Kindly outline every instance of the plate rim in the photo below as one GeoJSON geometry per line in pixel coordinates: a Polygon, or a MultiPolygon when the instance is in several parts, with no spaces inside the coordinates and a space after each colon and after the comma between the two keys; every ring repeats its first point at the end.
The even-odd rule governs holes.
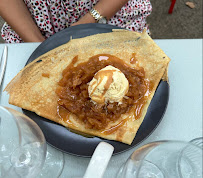
{"type": "MultiPolygon", "coordinates": [[[[95,26],[92,28],[98,28],[106,26],[108,26],[108,28],[117,29],[122,29],[122,28],[104,24],[83,24],[75,26],[63,30],[50,37],[39,45],[32,53],[29,57],[25,65],[29,64],[32,61],[37,58],[32,59],[38,49],[46,45],[53,39],[57,36],[56,35],[58,36],[68,30],[75,29],[82,27],[82,29],[86,27],[87,26],[95,26]],[[30,61],[31,58],[32,60],[30,61]]],[[[127,145],[129,147],[121,151],[116,152],[113,152],[113,155],[117,155],[127,151],[134,148],[134,147],[139,145],[140,144],[150,136],[156,129],[158,127],[164,116],[168,106],[170,93],[170,87],[168,83],[167,84],[167,96],[166,100],[167,100],[164,111],[163,112],[159,120],[153,128],[142,140],[138,142],[133,145],[127,145]]],[[[85,157],[87,158],[92,156],[90,155],[84,155],[72,153],[61,149],[57,147],[51,143],[46,140],[47,144],[48,144],[60,151],[67,154],[79,157],[85,157]]],[[[105,139],[100,137],[94,136],[100,139],[100,143],[102,141],[107,141],[108,144],[108,141],[111,142],[116,142],[119,144],[126,144],[124,143],[113,140],[109,140],[105,139]]],[[[44,120],[45,122],[48,121],[50,122],[51,121],[47,119],[45,117],[44,120]]],[[[59,124],[52,121],[51,122],[52,122],[61,126],[64,127],[64,126],[59,124]]],[[[140,127],[141,127],[141,124],[135,136],[136,137],[140,127]]],[[[23,113],[25,114],[24,110],[25,111],[28,111],[24,109],[23,108],[23,113]]],[[[165,81],[160,80],[160,82],[159,84],[165,81]]],[[[72,132],[70,131],[66,128],[68,132],[72,132]]],[[[100,32],[103,33],[109,33],[107,32],[100,32]]],[[[56,48],[61,45],[56,45],[58,46],[54,48],[56,48]]],[[[36,113],[32,112],[33,113],[38,116],[36,113]]],[[[53,48],[48,51],[55,49],[53,48]]],[[[150,105],[152,101],[151,99],[150,103],[150,105]]],[[[148,113],[148,108],[147,107],[147,111],[148,113]]],[[[157,91],[155,91],[154,96],[156,92],[157,91]]],[[[143,120],[142,124],[144,121],[144,118],[143,120]]],[[[44,132],[41,128],[42,132],[44,132]]],[[[46,52],[42,53],[45,54],[46,52]]],[[[159,86],[158,84],[157,89],[159,86]]],[[[145,118],[147,114],[147,113],[146,113],[145,118]]],[[[39,54],[38,58],[40,56],[39,54]]],[[[153,95],[153,97],[152,100],[154,97],[153,95]]],[[[33,120],[32,117],[31,119],[33,120]]],[[[39,127],[38,123],[37,124],[39,127]]],[[[134,141],[135,137],[133,140],[134,141]]],[[[80,38],[82,38],[81,36],[80,38]]],[[[65,44],[64,42],[63,44],[65,44]]],[[[29,112],[31,112],[30,110],[29,112]]],[[[74,134],[76,134],[75,132],[74,134]]],[[[133,142],[131,143],[133,144],[133,142]]]]}

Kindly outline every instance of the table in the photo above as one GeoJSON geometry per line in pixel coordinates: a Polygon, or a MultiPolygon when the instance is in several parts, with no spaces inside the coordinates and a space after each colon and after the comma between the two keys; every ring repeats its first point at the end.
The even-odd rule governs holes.
{"type": "MultiPolygon", "coordinates": [[[[188,141],[197,137],[202,137],[202,39],[194,39],[174,40],[156,40],[155,41],[171,59],[169,68],[170,94],[168,107],[162,121],[153,133],[139,145],[121,154],[113,156],[110,161],[104,176],[106,178],[114,177],[121,166],[127,159],[135,149],[149,142],[161,140],[179,140],[188,141]]],[[[17,107],[8,104],[8,95],[3,90],[11,79],[23,68],[27,60],[31,54],[37,47],[41,43],[25,43],[23,44],[8,44],[8,59],[3,85],[0,91],[0,104],[4,106],[8,106],[17,110],[21,111],[21,109],[17,107]]],[[[63,178],[75,177],[83,175],[85,171],[90,159],[65,154],[65,165],[62,173],[60,177],[63,178]]],[[[2,52],[5,44],[0,44],[0,56],[2,52]]]]}

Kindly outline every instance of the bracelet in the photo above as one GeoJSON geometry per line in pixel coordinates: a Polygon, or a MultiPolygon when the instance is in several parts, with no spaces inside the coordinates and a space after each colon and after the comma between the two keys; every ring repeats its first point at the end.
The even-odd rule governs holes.
{"type": "Polygon", "coordinates": [[[102,23],[106,24],[107,23],[107,19],[104,17],[100,15],[100,14],[96,9],[92,8],[90,11],[90,13],[96,21],[98,23],[102,23]]]}

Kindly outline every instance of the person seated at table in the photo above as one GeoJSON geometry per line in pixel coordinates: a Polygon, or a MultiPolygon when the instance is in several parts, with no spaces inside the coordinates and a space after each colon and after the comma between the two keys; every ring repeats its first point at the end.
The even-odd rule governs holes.
{"type": "Polygon", "coordinates": [[[146,28],[148,29],[146,21],[147,16],[151,14],[152,8],[150,0],[23,0],[0,0],[0,15],[6,22],[3,26],[1,32],[2,37],[5,41],[9,43],[26,42],[41,42],[55,33],[61,30],[71,26],[88,23],[95,23],[99,21],[93,16],[98,15],[105,17],[98,22],[114,25],[134,31],[141,32],[146,28]]]}

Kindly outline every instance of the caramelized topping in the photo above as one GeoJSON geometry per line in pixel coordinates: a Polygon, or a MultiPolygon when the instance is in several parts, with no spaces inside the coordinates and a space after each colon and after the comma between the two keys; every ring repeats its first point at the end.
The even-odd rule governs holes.
{"type": "MultiPolygon", "coordinates": [[[[97,85],[94,89],[90,94],[90,96],[91,98],[97,88],[101,83],[104,77],[107,77],[107,80],[104,86],[104,90],[98,101],[102,100],[101,104],[102,103],[104,103],[104,96],[109,88],[109,87],[113,81],[113,72],[116,70],[103,70],[105,71],[100,71],[99,76],[98,73],[94,76],[95,79],[99,81],[97,85]],[[99,78],[99,77],[101,77],[100,81],[99,78]]],[[[94,83],[93,84],[94,86],[94,83]]]]}
{"type": "MultiPolygon", "coordinates": [[[[90,128],[100,130],[104,130],[108,123],[112,121],[115,122],[121,115],[129,111],[135,107],[135,119],[139,118],[141,113],[142,109],[147,97],[145,95],[149,89],[147,80],[145,78],[145,73],[143,68],[139,68],[139,70],[132,68],[120,59],[114,56],[107,54],[100,54],[90,58],[87,62],[81,63],[74,67],[74,64],[77,59],[77,55],[74,59],[71,64],[67,66],[64,70],[62,74],[62,78],[59,82],[56,92],[59,97],[58,105],[66,110],[66,111],[74,114],[85,124],[86,128],[90,128]],[[89,97],[88,90],[88,84],[92,79],[97,72],[108,65],[111,65],[117,68],[125,75],[128,80],[129,84],[129,89],[126,95],[123,99],[122,104],[118,104],[117,102],[111,103],[107,103],[106,105],[93,103],[89,97]]],[[[108,131],[104,131],[105,134],[111,133],[124,124],[123,122],[108,131]]],[[[111,72],[105,71],[104,75],[109,75],[109,80],[106,84],[106,89],[111,82],[111,72]]],[[[64,119],[68,121],[67,117],[64,119]]],[[[60,115],[60,112],[57,113],[60,115]]]]}
{"type": "Polygon", "coordinates": [[[125,119],[121,121],[116,125],[111,127],[110,128],[105,130],[100,133],[102,133],[106,135],[111,134],[113,133],[121,127],[126,123],[127,119],[125,119]]]}
{"type": "Polygon", "coordinates": [[[138,62],[135,56],[135,52],[134,54],[133,52],[132,57],[130,60],[130,63],[133,64],[137,63],[138,62]]]}
{"type": "Polygon", "coordinates": [[[50,74],[48,73],[42,73],[42,76],[45,77],[49,78],[50,76],[50,74]]]}

